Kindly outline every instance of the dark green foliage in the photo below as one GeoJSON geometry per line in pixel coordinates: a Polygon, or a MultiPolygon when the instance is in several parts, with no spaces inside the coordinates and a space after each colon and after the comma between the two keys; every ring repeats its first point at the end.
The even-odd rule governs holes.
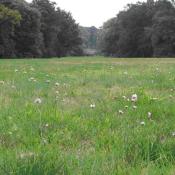
{"type": "Polygon", "coordinates": [[[80,37],[79,28],[79,26],[74,22],[76,21],[72,18],[71,14],[61,10],[58,7],[56,13],[58,19],[60,16],[59,25],[60,27],[58,32],[57,35],[56,45],[60,47],[55,48],[56,50],[56,54],[59,56],[63,56],[72,55],[76,56],[77,55],[82,55],[82,52],[81,47],[82,41],[80,37]]]}
{"type": "Polygon", "coordinates": [[[64,11],[59,8],[55,9],[55,3],[51,2],[48,0],[33,0],[33,2],[32,6],[36,8],[41,14],[41,30],[43,37],[44,42],[43,43],[43,54],[45,57],[62,56],[73,55],[77,55],[82,54],[80,46],[81,46],[81,38],[80,40],[78,25],[74,22],[76,21],[72,18],[71,14],[64,11]]]}
{"type": "Polygon", "coordinates": [[[172,1],[164,0],[159,0],[155,2],[153,0],[149,0],[143,3],[139,2],[135,4],[129,4],[125,10],[120,12],[115,18],[111,19],[105,23],[102,29],[100,36],[101,36],[100,43],[100,48],[103,53],[107,55],[122,57],[153,57],[151,56],[160,57],[171,57],[175,56],[175,8],[172,1]]]}
{"type": "Polygon", "coordinates": [[[153,19],[154,23],[153,25],[152,42],[154,49],[154,56],[159,57],[171,57],[175,56],[175,17],[175,13],[174,9],[170,9],[168,10],[167,8],[167,11],[158,11],[155,15],[153,19]]]}
{"type": "Polygon", "coordinates": [[[34,0],[33,3],[33,7],[35,7],[41,14],[41,31],[43,35],[44,44],[43,51],[44,56],[48,57],[55,56],[56,56],[56,54],[54,48],[58,31],[59,31],[59,26],[57,26],[57,21],[56,17],[55,4],[51,2],[48,0],[34,0]]]}
{"type": "Polygon", "coordinates": [[[15,27],[15,34],[14,38],[16,45],[16,56],[19,57],[38,57],[42,56],[41,46],[42,42],[42,34],[40,31],[40,13],[36,10],[38,9],[33,8],[27,4],[25,3],[16,3],[16,7],[20,12],[22,16],[22,21],[21,19],[20,27],[19,25],[15,27]]]}
{"type": "Polygon", "coordinates": [[[16,55],[15,54],[15,46],[14,42],[12,38],[14,35],[14,26],[20,22],[21,18],[21,17],[20,13],[16,10],[12,10],[8,8],[1,4],[0,5],[0,57],[3,56],[7,57],[16,55]]]}
{"type": "Polygon", "coordinates": [[[8,8],[1,4],[0,5],[0,25],[1,25],[6,22],[10,22],[14,24],[18,23],[21,19],[21,17],[20,13],[16,10],[12,10],[8,8]]]}
{"type": "Polygon", "coordinates": [[[55,7],[55,3],[53,3],[48,0],[35,0],[30,4],[23,0],[1,0],[0,5],[0,57],[53,57],[71,55],[77,55],[82,54],[81,47],[81,39],[79,35],[79,30],[78,26],[75,22],[70,13],[68,13],[58,8],[57,10],[55,7]],[[5,14],[8,14],[5,16],[4,11],[8,11],[5,14]]]}

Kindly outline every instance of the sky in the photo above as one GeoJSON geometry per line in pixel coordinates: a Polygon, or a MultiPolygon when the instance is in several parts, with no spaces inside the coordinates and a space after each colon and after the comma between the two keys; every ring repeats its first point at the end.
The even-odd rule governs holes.
{"type": "MultiPolygon", "coordinates": [[[[134,3],[139,1],[137,0],[51,0],[55,2],[56,2],[59,7],[71,13],[73,17],[76,21],[78,23],[82,26],[91,27],[89,26],[94,26],[98,27],[102,26],[104,22],[111,18],[116,16],[117,13],[123,9],[129,3],[134,3]]],[[[33,0],[28,0],[26,1],[30,2],[33,0]]],[[[139,0],[142,1],[146,1],[144,0],[139,0]]]]}

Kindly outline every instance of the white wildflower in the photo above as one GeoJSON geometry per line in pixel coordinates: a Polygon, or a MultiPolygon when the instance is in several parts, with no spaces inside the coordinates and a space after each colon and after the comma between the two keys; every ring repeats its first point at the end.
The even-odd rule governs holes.
{"type": "Polygon", "coordinates": [[[48,144],[48,141],[46,139],[42,139],[42,141],[44,145],[48,144]]]}
{"type": "Polygon", "coordinates": [[[121,114],[121,115],[125,113],[121,110],[119,110],[119,114],[121,114]]]}
{"type": "Polygon", "coordinates": [[[139,123],[141,124],[139,125],[145,126],[145,122],[143,121],[139,123]]]}
{"type": "Polygon", "coordinates": [[[133,109],[137,109],[137,105],[136,107],[134,104],[133,109]]]}
{"type": "Polygon", "coordinates": [[[128,75],[128,72],[126,71],[125,70],[124,75],[128,75]]]}
{"type": "Polygon", "coordinates": [[[131,98],[132,103],[133,102],[137,102],[138,98],[137,94],[133,94],[131,98]]]}
{"type": "Polygon", "coordinates": [[[173,98],[173,96],[171,95],[168,96],[171,98],[173,98]]]}
{"type": "Polygon", "coordinates": [[[42,102],[41,98],[36,98],[34,101],[35,104],[41,104],[42,102]]]}
{"type": "Polygon", "coordinates": [[[4,81],[0,81],[0,84],[3,85],[6,83],[4,81]]]}
{"type": "Polygon", "coordinates": [[[91,108],[95,108],[97,106],[95,104],[91,104],[90,107],[91,108]]]}
{"type": "Polygon", "coordinates": [[[60,85],[57,81],[57,83],[55,83],[55,86],[59,86],[60,85]]]}
{"type": "Polygon", "coordinates": [[[152,113],[150,112],[148,112],[148,118],[150,119],[152,117],[152,113]]]}
{"type": "Polygon", "coordinates": [[[126,96],[122,96],[122,97],[125,101],[127,98],[126,96]]]}
{"type": "Polygon", "coordinates": [[[7,133],[10,135],[14,134],[10,131],[7,133]]]}
{"type": "Polygon", "coordinates": [[[11,88],[14,89],[17,87],[13,85],[12,84],[11,88]]]}
{"type": "Polygon", "coordinates": [[[175,132],[172,132],[172,136],[175,137],[175,132]]]}
{"type": "Polygon", "coordinates": [[[27,80],[30,81],[34,81],[36,79],[33,77],[31,77],[27,80]]]}
{"type": "Polygon", "coordinates": [[[35,70],[32,66],[30,69],[30,71],[34,71],[35,70]]]}

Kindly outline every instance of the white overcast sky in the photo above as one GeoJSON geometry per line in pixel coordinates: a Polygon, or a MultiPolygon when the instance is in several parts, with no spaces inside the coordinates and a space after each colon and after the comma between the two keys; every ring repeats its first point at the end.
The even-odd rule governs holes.
{"type": "MultiPolygon", "coordinates": [[[[94,26],[99,27],[107,20],[113,17],[129,3],[134,3],[139,1],[137,0],[51,0],[53,1],[57,3],[57,4],[60,8],[70,12],[76,21],[78,23],[83,26],[94,26]]],[[[30,2],[33,0],[28,0],[26,1],[30,2]]],[[[138,0],[141,1],[146,1],[144,0],[138,0]]]]}

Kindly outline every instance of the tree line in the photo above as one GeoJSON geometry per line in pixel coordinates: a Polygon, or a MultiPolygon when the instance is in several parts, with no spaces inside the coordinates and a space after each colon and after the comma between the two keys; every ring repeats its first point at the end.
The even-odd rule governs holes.
{"type": "Polygon", "coordinates": [[[82,41],[80,34],[79,27],[71,15],[71,14],[57,7],[55,3],[48,0],[33,0],[32,3],[28,3],[24,0],[0,0],[0,58],[9,57],[58,57],[70,55],[82,55],[82,47],[81,49],[82,41]]]}
{"type": "Polygon", "coordinates": [[[138,2],[134,4],[128,4],[124,10],[120,11],[118,15],[104,23],[104,25],[99,29],[92,27],[81,27],[76,23],[71,14],[57,7],[55,3],[49,0],[34,0],[30,3],[28,3],[24,0],[0,0],[0,58],[9,58],[16,57],[20,58],[29,57],[33,58],[42,57],[59,57],[71,55],[76,56],[86,54],[92,50],[99,50],[91,53],[98,53],[109,56],[122,57],[175,57],[175,4],[173,0],[147,0],[147,2],[138,2]]]}
{"type": "Polygon", "coordinates": [[[139,2],[134,4],[130,4],[122,11],[115,17],[105,22],[101,30],[100,30],[98,46],[101,52],[106,55],[120,57],[175,57],[175,6],[174,1],[162,0],[156,0],[158,1],[151,0],[147,0],[147,2],[139,2]]]}

